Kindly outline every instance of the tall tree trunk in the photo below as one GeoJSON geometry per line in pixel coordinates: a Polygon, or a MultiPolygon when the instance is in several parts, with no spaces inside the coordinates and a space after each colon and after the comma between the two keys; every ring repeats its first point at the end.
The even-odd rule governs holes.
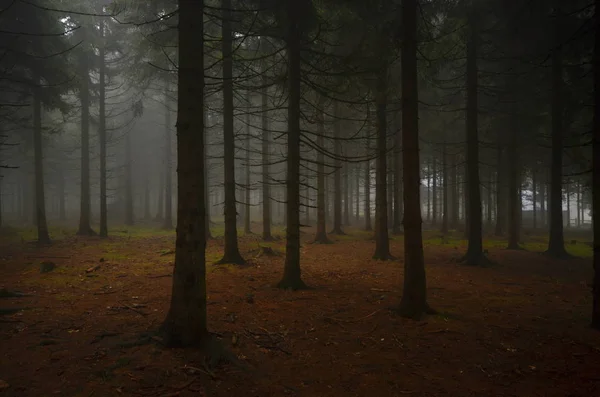
{"type": "Polygon", "coordinates": [[[58,184],[59,206],[59,221],[66,221],[66,193],[65,182],[64,171],[59,167],[58,176],[58,184]]]}
{"type": "Polygon", "coordinates": [[[324,98],[320,95],[317,110],[317,154],[317,230],[314,242],[316,243],[325,244],[331,243],[327,236],[326,229],[325,176],[325,157],[322,148],[324,148],[324,136],[325,132],[324,121],[324,98]]]}
{"type": "Polygon", "coordinates": [[[482,211],[480,191],[479,162],[478,119],[478,71],[477,58],[478,54],[477,47],[478,33],[475,25],[476,20],[475,10],[471,8],[469,18],[469,36],[467,46],[467,103],[466,124],[467,156],[466,161],[467,165],[466,170],[467,190],[466,201],[468,205],[468,210],[466,214],[468,233],[468,247],[465,259],[467,265],[480,265],[484,262],[482,239],[482,211]]]}
{"type": "Polygon", "coordinates": [[[404,224],[405,237],[404,242],[404,279],[403,292],[400,304],[399,311],[402,316],[417,319],[427,312],[431,312],[428,306],[426,298],[426,281],[422,237],[422,225],[420,195],[420,166],[419,153],[417,61],[416,57],[417,47],[417,8],[418,0],[403,0],[402,15],[402,25],[404,41],[401,49],[402,77],[402,123],[404,155],[403,159],[404,201],[405,205],[404,224]]]}
{"type": "Polygon", "coordinates": [[[354,169],[355,181],[355,215],[355,224],[359,225],[360,219],[360,169],[359,165],[356,165],[354,169]]]}
{"type": "Polygon", "coordinates": [[[270,185],[270,164],[269,141],[270,139],[268,105],[268,87],[267,89],[268,77],[263,73],[263,86],[261,92],[261,101],[262,145],[262,206],[263,228],[262,236],[264,241],[269,241],[273,240],[271,232],[271,208],[270,185]]]}
{"type": "Polygon", "coordinates": [[[578,182],[577,185],[576,207],[577,209],[577,227],[580,228],[581,226],[581,183],[578,182]]]}
{"type": "MultiPolygon", "coordinates": [[[[519,216],[521,204],[520,188],[518,147],[517,136],[517,127],[513,119],[513,124],[510,128],[510,141],[508,147],[508,206],[509,210],[508,223],[508,244],[507,248],[513,250],[520,249],[519,242],[520,217],[519,216]]],[[[514,114],[512,117],[515,118],[514,114]]]]}
{"type": "Polygon", "coordinates": [[[342,165],[343,177],[343,212],[344,210],[343,218],[343,223],[345,226],[349,226],[350,222],[349,209],[350,211],[349,200],[349,195],[350,191],[349,186],[348,163],[344,162],[342,165]]]}
{"type": "Polygon", "coordinates": [[[233,73],[232,42],[233,38],[232,23],[231,0],[222,0],[222,31],[223,77],[223,103],[224,169],[225,203],[224,208],[225,221],[224,256],[218,263],[225,264],[244,264],[245,262],[239,251],[238,244],[237,227],[236,192],[235,159],[234,114],[233,95],[233,73]]]}
{"type": "Polygon", "coordinates": [[[386,116],[387,94],[387,65],[381,65],[378,73],[377,80],[376,103],[377,130],[376,187],[376,209],[375,236],[376,248],[372,259],[385,260],[392,259],[389,249],[388,222],[387,181],[387,120],[386,116]]]}
{"type": "Polygon", "coordinates": [[[337,102],[334,102],[334,138],[333,142],[334,146],[335,161],[334,180],[334,211],[333,229],[330,234],[342,235],[345,234],[342,229],[342,197],[341,174],[342,170],[341,155],[340,126],[340,121],[338,111],[338,106],[337,102]]]}
{"type": "MultiPolygon", "coordinates": [[[[365,179],[364,183],[365,197],[365,204],[364,208],[365,216],[365,231],[372,231],[371,212],[371,202],[370,198],[371,194],[370,188],[371,184],[371,160],[369,159],[365,162],[365,179]]],[[[367,129],[366,134],[366,153],[368,159],[371,156],[370,141],[370,129],[367,129]]],[[[367,105],[367,125],[370,125],[370,107],[371,106],[367,105]]]]}
{"type": "Polygon", "coordinates": [[[47,225],[45,204],[44,181],[42,138],[42,130],[41,87],[38,86],[33,88],[33,128],[35,179],[35,195],[36,217],[38,244],[50,244],[50,239],[47,225]]]}
{"type": "MultiPolygon", "coordinates": [[[[209,171],[210,165],[208,156],[207,152],[208,144],[208,111],[205,109],[203,113],[203,123],[204,129],[203,133],[204,137],[203,154],[204,162],[203,166],[204,178],[204,184],[205,186],[204,191],[205,213],[205,236],[208,241],[213,238],[211,233],[210,226],[211,222],[210,219],[210,209],[211,207],[209,191],[210,191],[210,178],[209,171]]],[[[206,103],[206,92],[204,100],[206,103]]]]}
{"type": "Polygon", "coordinates": [[[91,227],[90,178],[89,126],[90,106],[89,79],[89,70],[88,61],[85,55],[82,56],[81,75],[80,97],[81,107],[81,185],[80,208],[80,213],[79,226],[77,235],[86,236],[91,236],[96,234],[91,227]]]}
{"type": "Polygon", "coordinates": [[[537,228],[537,171],[533,169],[532,174],[532,201],[533,223],[533,229],[536,230],[537,228]]]}
{"type": "Polygon", "coordinates": [[[169,230],[173,228],[172,211],[172,155],[171,142],[172,138],[171,123],[171,106],[172,102],[170,99],[170,84],[167,83],[165,91],[165,138],[165,171],[164,169],[165,176],[165,210],[163,228],[169,230]]]}
{"type": "Polygon", "coordinates": [[[246,117],[246,140],[245,144],[246,154],[245,162],[246,160],[245,172],[246,170],[245,179],[245,190],[244,233],[247,235],[252,234],[251,227],[251,207],[250,203],[251,197],[251,167],[250,162],[251,138],[251,119],[250,115],[251,109],[251,99],[250,92],[248,92],[248,107],[246,117]]]}
{"type": "Polygon", "coordinates": [[[486,207],[487,213],[487,225],[488,229],[491,229],[493,222],[492,216],[493,200],[493,175],[492,168],[488,166],[488,171],[487,194],[487,203],[486,207]]]}
{"type": "Polygon", "coordinates": [[[125,141],[126,146],[125,151],[125,182],[125,216],[124,221],[125,225],[134,225],[133,183],[132,166],[133,164],[132,153],[131,132],[126,134],[125,141]]]}
{"type": "MultiPolygon", "coordinates": [[[[165,191],[164,187],[165,183],[164,182],[164,169],[159,170],[159,183],[157,203],[157,212],[155,218],[158,222],[163,220],[164,207],[165,209],[164,202],[165,191]]],[[[161,165],[162,169],[165,167],[161,165]]]]}
{"type": "Polygon", "coordinates": [[[151,217],[150,208],[150,182],[148,178],[146,176],[144,183],[144,219],[148,221],[151,217]]]}
{"type": "Polygon", "coordinates": [[[287,175],[286,183],[287,191],[287,207],[286,254],[283,278],[278,284],[278,288],[295,290],[307,288],[301,278],[300,256],[300,123],[301,73],[300,65],[301,37],[300,26],[302,22],[302,15],[308,5],[305,0],[287,0],[288,31],[286,40],[288,61],[288,116],[287,175]]]}
{"type": "Polygon", "coordinates": [[[437,159],[434,154],[431,165],[432,165],[432,224],[435,225],[437,224],[438,210],[438,206],[437,175],[437,159]]]}
{"type": "Polygon", "coordinates": [[[105,104],[106,98],[106,71],[105,48],[104,38],[105,32],[105,25],[103,20],[100,21],[101,44],[99,50],[100,65],[99,66],[99,104],[98,127],[98,134],[100,150],[100,224],[99,233],[100,237],[108,237],[107,214],[107,170],[106,159],[107,155],[106,116],[105,104]]]}
{"type": "Polygon", "coordinates": [[[458,183],[458,170],[456,158],[456,154],[452,154],[450,157],[451,164],[450,165],[450,170],[451,198],[451,207],[450,228],[455,231],[458,227],[459,221],[459,206],[458,183]]]}
{"type": "Polygon", "coordinates": [[[448,161],[446,132],[446,128],[444,128],[444,138],[442,146],[442,187],[443,191],[442,214],[442,224],[441,231],[444,235],[448,233],[448,222],[449,218],[448,209],[448,196],[449,192],[448,181],[448,161]]]}
{"type": "Polygon", "coordinates": [[[202,169],[204,165],[203,152],[203,134],[198,132],[204,130],[202,112],[204,112],[203,99],[204,78],[203,11],[203,0],[179,0],[179,76],[177,134],[178,172],[178,190],[177,231],[175,261],[170,308],[162,327],[165,344],[169,346],[183,346],[202,345],[211,340],[207,328],[206,303],[206,278],[205,255],[206,240],[205,231],[204,174],[202,169]]]}
{"type": "Polygon", "coordinates": [[[394,202],[393,225],[392,230],[393,234],[401,234],[402,230],[403,204],[402,195],[403,195],[402,188],[403,179],[402,174],[402,128],[398,125],[394,135],[394,182],[394,202]]]}
{"type": "Polygon", "coordinates": [[[426,219],[429,224],[431,221],[431,168],[430,164],[427,164],[427,202],[426,219]]]}
{"type": "Polygon", "coordinates": [[[547,225],[546,221],[547,217],[546,210],[546,200],[547,196],[546,192],[548,191],[547,184],[547,180],[545,173],[544,173],[540,182],[540,222],[543,229],[546,229],[547,225]]]}
{"type": "Polygon", "coordinates": [[[593,300],[592,319],[591,323],[593,328],[600,330],[600,221],[598,221],[598,214],[600,214],[600,0],[595,0],[595,13],[594,17],[595,39],[593,58],[594,94],[593,131],[593,157],[592,212],[593,216],[592,225],[594,238],[593,241],[594,250],[593,263],[594,272],[593,287],[593,300]]]}
{"type": "Polygon", "coordinates": [[[570,187],[570,182],[568,182],[565,187],[566,191],[565,193],[566,197],[567,207],[566,213],[567,211],[567,219],[566,228],[570,228],[571,211],[570,208],[571,203],[570,202],[570,194],[571,196],[570,187]]]}
{"type": "Polygon", "coordinates": [[[554,22],[555,36],[555,47],[552,51],[551,57],[552,61],[552,107],[551,111],[552,117],[552,145],[551,154],[552,158],[551,162],[550,201],[550,233],[547,254],[557,258],[565,258],[569,257],[564,247],[563,214],[562,185],[563,149],[563,130],[564,126],[563,119],[564,106],[563,99],[563,69],[562,42],[560,22],[561,16],[559,15],[561,11],[557,8],[554,22]]]}

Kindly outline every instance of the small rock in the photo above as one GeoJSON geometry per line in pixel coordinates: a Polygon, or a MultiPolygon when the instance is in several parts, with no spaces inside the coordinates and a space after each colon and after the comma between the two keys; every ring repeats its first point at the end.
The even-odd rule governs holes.
{"type": "Polygon", "coordinates": [[[56,265],[54,262],[48,261],[43,261],[40,266],[40,271],[41,273],[45,273],[53,271],[56,267],[56,265]]]}

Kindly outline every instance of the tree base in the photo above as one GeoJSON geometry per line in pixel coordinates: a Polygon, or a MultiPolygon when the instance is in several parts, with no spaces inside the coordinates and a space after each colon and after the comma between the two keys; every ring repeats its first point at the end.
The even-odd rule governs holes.
{"type": "Polygon", "coordinates": [[[346,235],[346,233],[340,228],[335,228],[328,234],[337,235],[346,235]]]}
{"type": "Polygon", "coordinates": [[[268,234],[270,235],[264,235],[263,233],[262,240],[264,242],[270,242],[275,241],[275,239],[272,235],[268,234]]]}
{"type": "Polygon", "coordinates": [[[385,261],[392,260],[396,260],[397,258],[393,256],[388,252],[380,252],[376,251],[373,256],[372,259],[376,260],[385,261]]]}
{"type": "Polygon", "coordinates": [[[302,290],[306,290],[310,289],[302,280],[301,278],[284,277],[282,280],[277,283],[276,288],[287,290],[295,291],[302,290]]]}
{"type": "Polygon", "coordinates": [[[509,244],[506,248],[506,250],[510,250],[525,251],[525,248],[518,244],[509,244]]]}
{"type": "Polygon", "coordinates": [[[48,246],[52,244],[52,242],[49,236],[50,235],[44,235],[46,236],[38,237],[37,244],[39,246],[48,246]]]}
{"type": "Polygon", "coordinates": [[[225,253],[223,258],[215,263],[215,265],[231,264],[234,265],[242,266],[248,263],[246,261],[239,252],[235,252],[233,253],[225,253]]]}
{"type": "Polygon", "coordinates": [[[334,243],[332,241],[328,239],[327,235],[324,233],[321,233],[317,234],[313,242],[313,244],[330,244],[334,243]]]}
{"type": "Polygon", "coordinates": [[[85,227],[87,228],[79,228],[78,232],[75,234],[78,236],[88,236],[90,237],[97,236],[97,234],[94,230],[89,227],[85,227]]]}
{"type": "Polygon", "coordinates": [[[543,252],[543,255],[545,255],[554,259],[566,260],[573,259],[576,257],[570,254],[563,248],[561,249],[549,249],[543,252]]]}
{"type": "Polygon", "coordinates": [[[438,314],[438,311],[430,307],[426,302],[423,304],[416,304],[412,302],[406,302],[402,301],[399,306],[392,308],[392,311],[402,317],[418,321],[422,319],[426,315],[434,315],[438,314]]]}
{"type": "Polygon", "coordinates": [[[482,253],[476,255],[468,253],[458,261],[461,264],[469,266],[484,267],[490,267],[496,264],[488,258],[482,253]]]}

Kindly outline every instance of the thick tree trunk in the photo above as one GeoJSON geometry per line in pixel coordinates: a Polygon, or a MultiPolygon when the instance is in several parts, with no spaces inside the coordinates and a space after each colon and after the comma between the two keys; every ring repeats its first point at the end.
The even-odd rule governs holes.
{"type": "Polygon", "coordinates": [[[437,175],[438,172],[437,167],[437,159],[434,154],[431,165],[432,165],[432,224],[435,225],[437,224],[438,212],[438,206],[437,175]]]}
{"type": "Polygon", "coordinates": [[[570,182],[568,182],[565,187],[566,192],[565,190],[567,209],[566,208],[567,215],[566,224],[566,228],[570,228],[571,211],[570,208],[571,203],[570,202],[570,194],[571,196],[570,187],[570,182]]]}
{"type": "Polygon", "coordinates": [[[269,241],[273,240],[271,232],[271,208],[270,185],[270,164],[269,166],[270,158],[269,147],[270,133],[269,128],[268,97],[267,78],[266,74],[263,74],[263,85],[261,93],[261,105],[262,111],[261,115],[262,131],[262,206],[263,228],[262,236],[264,241],[269,241]]]}
{"type": "Polygon", "coordinates": [[[325,244],[331,243],[327,236],[326,229],[326,214],[325,191],[325,157],[321,149],[324,148],[324,136],[325,132],[323,106],[324,108],[324,98],[320,96],[317,111],[317,147],[319,148],[317,152],[317,230],[314,242],[316,243],[325,244]]]}
{"type": "Polygon", "coordinates": [[[343,212],[344,210],[343,219],[343,226],[349,226],[350,222],[350,218],[349,211],[350,213],[349,196],[350,190],[349,186],[348,163],[344,162],[342,166],[343,176],[343,212]]]}
{"type": "Polygon", "coordinates": [[[38,244],[49,244],[51,243],[48,231],[46,216],[45,202],[44,183],[42,131],[41,87],[34,87],[33,100],[33,131],[34,151],[35,183],[35,196],[36,218],[38,240],[38,244]]]}
{"type": "Polygon", "coordinates": [[[600,0],[595,0],[595,7],[594,25],[595,29],[595,44],[593,56],[594,98],[593,137],[593,172],[592,195],[593,233],[594,237],[593,244],[594,250],[593,265],[594,271],[593,292],[592,327],[596,329],[600,330],[600,222],[597,215],[600,214],[600,0]]]}
{"type": "Polygon", "coordinates": [[[165,94],[165,107],[166,105],[165,114],[165,154],[164,152],[165,160],[165,171],[164,169],[165,177],[165,210],[163,228],[169,230],[173,228],[172,211],[172,158],[171,141],[172,137],[171,128],[171,103],[169,89],[170,85],[167,83],[165,94]]]}
{"type": "Polygon", "coordinates": [[[470,10],[469,21],[469,36],[467,46],[467,98],[466,131],[467,149],[466,168],[467,192],[466,199],[468,206],[467,216],[468,242],[468,247],[465,259],[467,265],[482,265],[484,261],[482,239],[482,211],[480,189],[479,166],[478,116],[478,71],[477,58],[478,54],[477,47],[478,33],[475,25],[476,17],[474,10],[470,10]]]}
{"type": "Polygon", "coordinates": [[[207,330],[205,249],[206,243],[204,218],[205,214],[204,192],[205,184],[204,178],[203,139],[203,121],[204,56],[203,39],[203,1],[179,0],[179,64],[177,138],[178,168],[178,190],[177,231],[175,261],[170,308],[162,327],[165,344],[169,346],[183,346],[202,345],[211,339],[207,330]]]}
{"type": "Polygon", "coordinates": [[[450,157],[451,164],[450,165],[450,169],[451,207],[450,225],[450,229],[455,230],[458,228],[459,220],[459,206],[458,183],[458,170],[456,158],[456,154],[452,154],[450,157]]]}
{"type": "MultiPolygon", "coordinates": [[[[211,207],[209,191],[210,191],[210,177],[209,173],[210,165],[207,152],[208,144],[208,111],[205,109],[203,113],[203,132],[204,138],[203,151],[204,165],[203,163],[204,181],[204,185],[205,219],[205,236],[208,241],[213,238],[211,233],[210,226],[211,222],[210,213],[211,213],[210,209],[211,207]]],[[[204,100],[206,103],[206,92],[204,100]]]]}
{"type": "Polygon", "coordinates": [[[444,130],[444,140],[442,146],[442,187],[443,191],[442,214],[442,224],[441,231],[444,235],[448,233],[448,222],[449,218],[448,209],[448,192],[449,188],[448,183],[448,156],[447,151],[446,130],[444,130]]]}
{"type": "MultiPolygon", "coordinates": [[[[365,178],[364,182],[365,198],[365,204],[364,208],[365,216],[365,231],[372,231],[371,210],[371,199],[370,201],[371,191],[370,189],[371,185],[371,161],[370,159],[365,162],[365,178]]],[[[370,142],[370,129],[367,129],[366,136],[366,154],[369,159],[371,155],[370,142]]],[[[367,113],[368,125],[370,121],[370,116],[369,105],[367,105],[367,113]]]]}
{"type": "Polygon", "coordinates": [[[540,187],[540,220],[542,228],[545,229],[547,228],[547,208],[546,204],[548,187],[547,186],[547,178],[545,174],[541,180],[540,187]]]}
{"type": "Polygon", "coordinates": [[[89,127],[90,105],[89,80],[89,72],[88,61],[83,54],[82,58],[81,73],[80,102],[81,102],[81,185],[80,208],[80,213],[79,226],[77,235],[86,236],[91,236],[96,234],[91,227],[90,178],[89,127]]]}
{"type": "MultiPolygon", "coordinates": [[[[157,211],[156,215],[155,220],[159,221],[163,221],[164,207],[164,198],[165,194],[164,181],[164,169],[159,170],[159,184],[157,202],[157,211]]],[[[164,167],[162,164],[161,166],[163,169],[164,167]]]]}
{"type": "Polygon", "coordinates": [[[372,259],[385,260],[392,259],[389,249],[388,222],[387,183],[387,122],[386,115],[387,93],[387,65],[380,67],[377,79],[376,106],[377,127],[376,190],[376,209],[375,236],[376,248],[372,259]]]}
{"type": "Polygon", "coordinates": [[[99,56],[100,60],[99,71],[99,103],[98,126],[98,132],[100,156],[100,222],[99,233],[100,237],[108,237],[107,214],[107,156],[106,115],[105,105],[106,97],[106,71],[105,48],[104,42],[105,26],[104,21],[100,20],[100,26],[101,38],[102,42],[99,49],[99,56]]]}
{"type": "MultiPolygon", "coordinates": [[[[563,77],[562,40],[559,19],[562,17],[555,15],[555,47],[552,51],[551,57],[552,61],[552,123],[551,176],[549,198],[550,196],[550,229],[549,244],[546,253],[551,256],[558,258],[565,258],[569,257],[564,247],[563,214],[562,181],[563,153],[563,130],[564,126],[563,119],[564,106],[563,101],[563,88],[564,84],[563,77]]],[[[560,13],[560,9],[556,12],[560,13]]]]}
{"type": "Polygon", "coordinates": [[[402,172],[402,129],[399,125],[395,132],[394,137],[394,190],[393,189],[394,197],[394,204],[393,223],[392,232],[397,235],[402,233],[403,202],[402,195],[403,195],[402,186],[403,181],[402,172]]]}
{"type": "Polygon", "coordinates": [[[305,0],[287,0],[288,29],[286,41],[287,46],[288,66],[288,136],[287,159],[287,177],[286,181],[287,193],[287,207],[286,254],[283,278],[278,284],[278,288],[295,290],[307,288],[301,278],[300,256],[300,132],[301,71],[300,66],[301,34],[299,26],[302,22],[302,15],[307,5],[305,0]]]}
{"type": "Polygon", "coordinates": [[[419,157],[417,61],[416,57],[417,47],[417,0],[403,0],[402,21],[404,41],[402,47],[402,123],[404,155],[403,159],[404,201],[405,205],[404,224],[405,237],[404,242],[404,279],[403,292],[400,304],[399,311],[402,316],[417,319],[426,313],[431,311],[428,306],[426,298],[426,280],[422,239],[422,227],[420,193],[420,162],[419,157]]]}
{"type": "Polygon", "coordinates": [[[251,119],[250,115],[251,109],[251,99],[250,92],[248,92],[248,107],[246,117],[246,140],[245,145],[246,153],[245,162],[246,160],[245,171],[245,200],[244,223],[244,233],[247,235],[252,234],[251,227],[251,207],[250,203],[251,197],[251,167],[250,162],[251,140],[251,119]]]}
{"type": "Polygon", "coordinates": [[[59,221],[66,221],[66,194],[65,179],[63,170],[59,168],[58,175],[58,184],[59,206],[59,221]]]}
{"type": "Polygon", "coordinates": [[[491,229],[493,222],[492,216],[493,200],[493,195],[492,191],[493,187],[493,175],[492,168],[488,166],[488,170],[487,193],[487,201],[486,205],[487,215],[487,224],[488,230],[491,229]]]}
{"type": "MultiPolygon", "coordinates": [[[[518,148],[517,135],[517,127],[514,122],[509,131],[510,141],[508,148],[508,206],[509,210],[508,223],[508,244],[507,249],[513,250],[522,248],[519,245],[520,216],[519,218],[521,203],[520,188],[518,148]]],[[[512,117],[516,117],[514,114],[512,117]]]]}
{"type": "Polygon", "coordinates": [[[236,191],[235,164],[234,118],[233,95],[233,75],[232,42],[233,38],[232,23],[231,0],[222,0],[222,31],[223,77],[223,104],[224,170],[225,201],[224,210],[225,223],[224,250],[224,256],[218,263],[225,264],[244,264],[245,262],[239,251],[238,245],[237,228],[236,191]]]}
{"type": "Polygon", "coordinates": [[[333,229],[330,234],[341,235],[345,234],[342,229],[342,197],[341,174],[342,170],[341,155],[340,127],[340,123],[338,111],[338,106],[337,102],[334,102],[334,117],[336,118],[334,121],[334,138],[333,142],[334,146],[335,161],[334,162],[335,166],[334,175],[334,201],[333,203],[334,207],[333,214],[334,212],[333,229]]]}
{"type": "Polygon", "coordinates": [[[124,221],[125,225],[134,225],[133,183],[132,166],[133,165],[132,152],[131,133],[127,133],[125,141],[126,146],[125,151],[125,197],[125,214],[124,221]]]}

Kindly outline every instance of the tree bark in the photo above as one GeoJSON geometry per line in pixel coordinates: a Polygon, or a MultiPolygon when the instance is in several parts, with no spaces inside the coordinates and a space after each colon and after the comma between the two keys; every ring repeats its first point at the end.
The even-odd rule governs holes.
{"type": "Polygon", "coordinates": [[[442,146],[442,187],[443,191],[442,212],[442,222],[441,233],[445,235],[449,232],[448,223],[449,218],[448,213],[448,189],[449,191],[448,182],[448,159],[447,148],[446,129],[444,129],[444,138],[442,146]]]}
{"type": "MultiPolygon", "coordinates": [[[[203,113],[203,132],[204,138],[203,151],[204,165],[203,163],[204,183],[205,186],[204,191],[205,213],[205,236],[207,241],[213,238],[211,233],[210,226],[211,222],[210,219],[210,209],[211,207],[209,191],[210,191],[210,179],[209,172],[210,166],[209,159],[207,154],[208,140],[208,112],[206,108],[203,113]]],[[[206,92],[204,100],[206,103],[206,92]]]]}
{"type": "Polygon", "coordinates": [[[261,103],[262,111],[261,115],[262,131],[262,206],[263,228],[262,236],[264,241],[269,241],[273,240],[271,232],[271,208],[270,185],[270,165],[269,140],[270,140],[268,104],[268,91],[267,84],[268,80],[267,76],[263,72],[263,85],[261,93],[261,103]]]}
{"type": "Polygon", "coordinates": [[[206,303],[206,288],[205,248],[206,244],[205,230],[204,175],[202,169],[204,165],[203,152],[203,134],[198,132],[204,130],[202,112],[204,112],[203,99],[204,78],[203,13],[203,0],[179,0],[179,63],[177,137],[178,169],[178,201],[175,260],[170,308],[161,329],[164,336],[164,343],[169,346],[184,346],[202,345],[210,340],[207,328],[206,303]]]}
{"type": "Polygon", "coordinates": [[[399,125],[395,132],[394,137],[394,191],[393,189],[394,197],[394,204],[393,223],[392,232],[397,235],[402,233],[403,202],[402,195],[403,197],[402,183],[403,185],[402,168],[402,129],[399,125]]]}
{"type": "Polygon", "coordinates": [[[233,56],[232,43],[233,38],[232,25],[232,7],[231,0],[222,0],[222,31],[223,77],[223,104],[224,170],[225,201],[224,208],[225,225],[224,248],[224,255],[219,264],[232,264],[243,265],[245,261],[239,252],[237,232],[236,190],[235,167],[234,107],[233,102],[233,56]]]}
{"type": "Polygon", "coordinates": [[[376,248],[372,259],[385,260],[392,259],[389,249],[388,222],[387,183],[387,122],[386,115],[387,93],[387,65],[381,66],[377,77],[376,106],[377,127],[376,190],[376,213],[375,236],[376,248]]]}
{"type": "MultiPolygon", "coordinates": [[[[371,202],[370,198],[371,194],[370,188],[371,184],[371,160],[369,159],[365,162],[365,179],[364,183],[365,197],[365,204],[364,208],[365,216],[365,231],[372,231],[371,212],[371,202]]],[[[368,159],[371,156],[370,141],[370,129],[366,129],[366,153],[368,159]]],[[[371,106],[367,105],[367,125],[370,125],[370,107],[371,106]]]]}
{"type": "Polygon", "coordinates": [[[104,39],[105,33],[105,25],[103,19],[100,22],[101,43],[99,47],[99,56],[100,60],[99,71],[99,115],[98,132],[100,156],[100,222],[99,233],[100,237],[108,237],[107,214],[107,170],[106,159],[107,155],[106,116],[105,104],[106,98],[106,70],[105,47],[104,39]]]}
{"type": "Polygon", "coordinates": [[[81,184],[80,213],[79,226],[77,234],[81,236],[92,236],[96,234],[91,227],[90,179],[89,127],[90,105],[89,80],[89,68],[87,56],[82,54],[81,63],[81,82],[80,91],[81,113],[81,184]]]}
{"type": "Polygon", "coordinates": [[[417,49],[417,0],[403,0],[402,7],[402,25],[404,41],[401,48],[402,84],[402,126],[403,136],[404,202],[405,206],[404,223],[404,248],[405,252],[403,292],[399,308],[400,315],[410,318],[419,319],[424,314],[431,311],[427,303],[426,294],[426,281],[422,237],[422,225],[420,195],[420,170],[419,147],[418,118],[418,90],[417,61],[416,57],[417,49]]]}
{"type": "Polygon", "coordinates": [[[45,204],[43,158],[42,131],[41,87],[37,86],[33,90],[33,132],[34,150],[35,184],[35,197],[36,217],[38,244],[50,244],[51,242],[48,231],[46,216],[45,204]]]}
{"type": "Polygon", "coordinates": [[[317,230],[314,242],[316,243],[325,244],[331,243],[327,236],[326,229],[325,177],[325,157],[323,151],[319,149],[324,147],[324,136],[325,132],[324,121],[324,98],[320,95],[317,109],[317,113],[316,117],[317,121],[317,147],[319,148],[317,152],[317,230]]]}
{"type": "Polygon", "coordinates": [[[252,234],[251,227],[251,207],[250,203],[251,197],[251,167],[250,163],[251,137],[251,119],[250,115],[251,107],[251,99],[250,92],[248,92],[248,107],[246,117],[246,140],[245,145],[246,153],[245,162],[246,160],[245,172],[246,170],[245,179],[245,200],[244,223],[244,233],[247,235],[252,234]]]}
{"type": "Polygon", "coordinates": [[[431,165],[432,165],[432,224],[435,225],[437,224],[438,212],[438,206],[437,175],[438,171],[437,168],[437,159],[434,154],[431,165]]]}
{"type": "Polygon", "coordinates": [[[301,15],[306,7],[310,5],[304,0],[287,0],[287,6],[288,28],[286,40],[288,63],[288,86],[289,90],[288,105],[288,136],[287,159],[287,176],[286,180],[287,196],[287,206],[286,253],[283,277],[277,286],[283,289],[297,290],[307,288],[301,277],[300,258],[300,140],[301,133],[300,126],[301,74],[300,64],[301,60],[301,34],[299,25],[303,22],[301,15]]]}
{"type": "Polygon", "coordinates": [[[600,221],[598,221],[598,214],[600,214],[600,0],[595,0],[595,12],[594,19],[595,41],[593,56],[594,96],[593,125],[593,174],[592,193],[593,233],[594,237],[593,242],[594,253],[593,260],[594,275],[593,282],[593,300],[592,319],[591,324],[594,329],[600,330],[600,221]]]}
{"type": "MultiPolygon", "coordinates": [[[[513,125],[511,126],[509,134],[510,140],[508,147],[508,206],[509,210],[508,223],[508,244],[507,248],[512,250],[521,249],[519,245],[519,241],[520,219],[519,214],[521,205],[520,188],[519,168],[517,133],[517,127],[513,119],[513,125]]],[[[514,114],[512,117],[516,117],[514,114]]]]}
{"type": "Polygon", "coordinates": [[[537,171],[533,169],[532,174],[532,201],[533,223],[533,229],[536,230],[537,228],[537,175],[537,171]]]}
{"type": "Polygon", "coordinates": [[[125,141],[126,148],[125,149],[125,168],[124,166],[125,174],[125,214],[124,221],[125,225],[134,225],[133,182],[132,167],[133,163],[132,154],[131,132],[126,134],[125,141]]]}
{"type": "Polygon", "coordinates": [[[170,84],[167,83],[165,91],[165,138],[165,171],[164,169],[165,176],[165,210],[163,228],[169,230],[173,228],[172,211],[172,156],[171,141],[172,137],[171,128],[171,106],[172,102],[170,99],[170,84]]]}
{"type": "Polygon", "coordinates": [[[341,235],[345,234],[341,227],[342,223],[342,193],[341,178],[342,166],[341,159],[340,123],[337,102],[334,102],[334,141],[333,139],[335,159],[334,162],[335,166],[334,175],[334,211],[333,229],[330,234],[341,235]]]}
{"type": "Polygon", "coordinates": [[[459,207],[458,184],[458,170],[456,158],[456,154],[452,154],[450,157],[451,164],[450,165],[450,170],[451,198],[451,207],[450,228],[455,231],[458,227],[459,221],[459,207]]]}
{"type": "Polygon", "coordinates": [[[564,246],[563,215],[562,180],[563,154],[563,128],[564,128],[563,117],[564,108],[563,97],[564,93],[562,43],[559,9],[557,12],[554,23],[555,45],[551,55],[552,65],[552,107],[551,111],[552,125],[551,173],[550,190],[550,227],[549,244],[546,253],[552,257],[561,258],[569,258],[564,246]]]}
{"type": "Polygon", "coordinates": [[[469,18],[469,36],[467,46],[467,97],[466,130],[467,149],[466,168],[467,190],[466,200],[468,205],[468,210],[466,214],[468,231],[468,247],[465,259],[467,265],[482,265],[484,261],[482,239],[482,211],[480,191],[479,162],[478,119],[478,70],[477,59],[478,53],[477,48],[478,33],[475,25],[476,20],[475,10],[471,8],[469,18]]]}

